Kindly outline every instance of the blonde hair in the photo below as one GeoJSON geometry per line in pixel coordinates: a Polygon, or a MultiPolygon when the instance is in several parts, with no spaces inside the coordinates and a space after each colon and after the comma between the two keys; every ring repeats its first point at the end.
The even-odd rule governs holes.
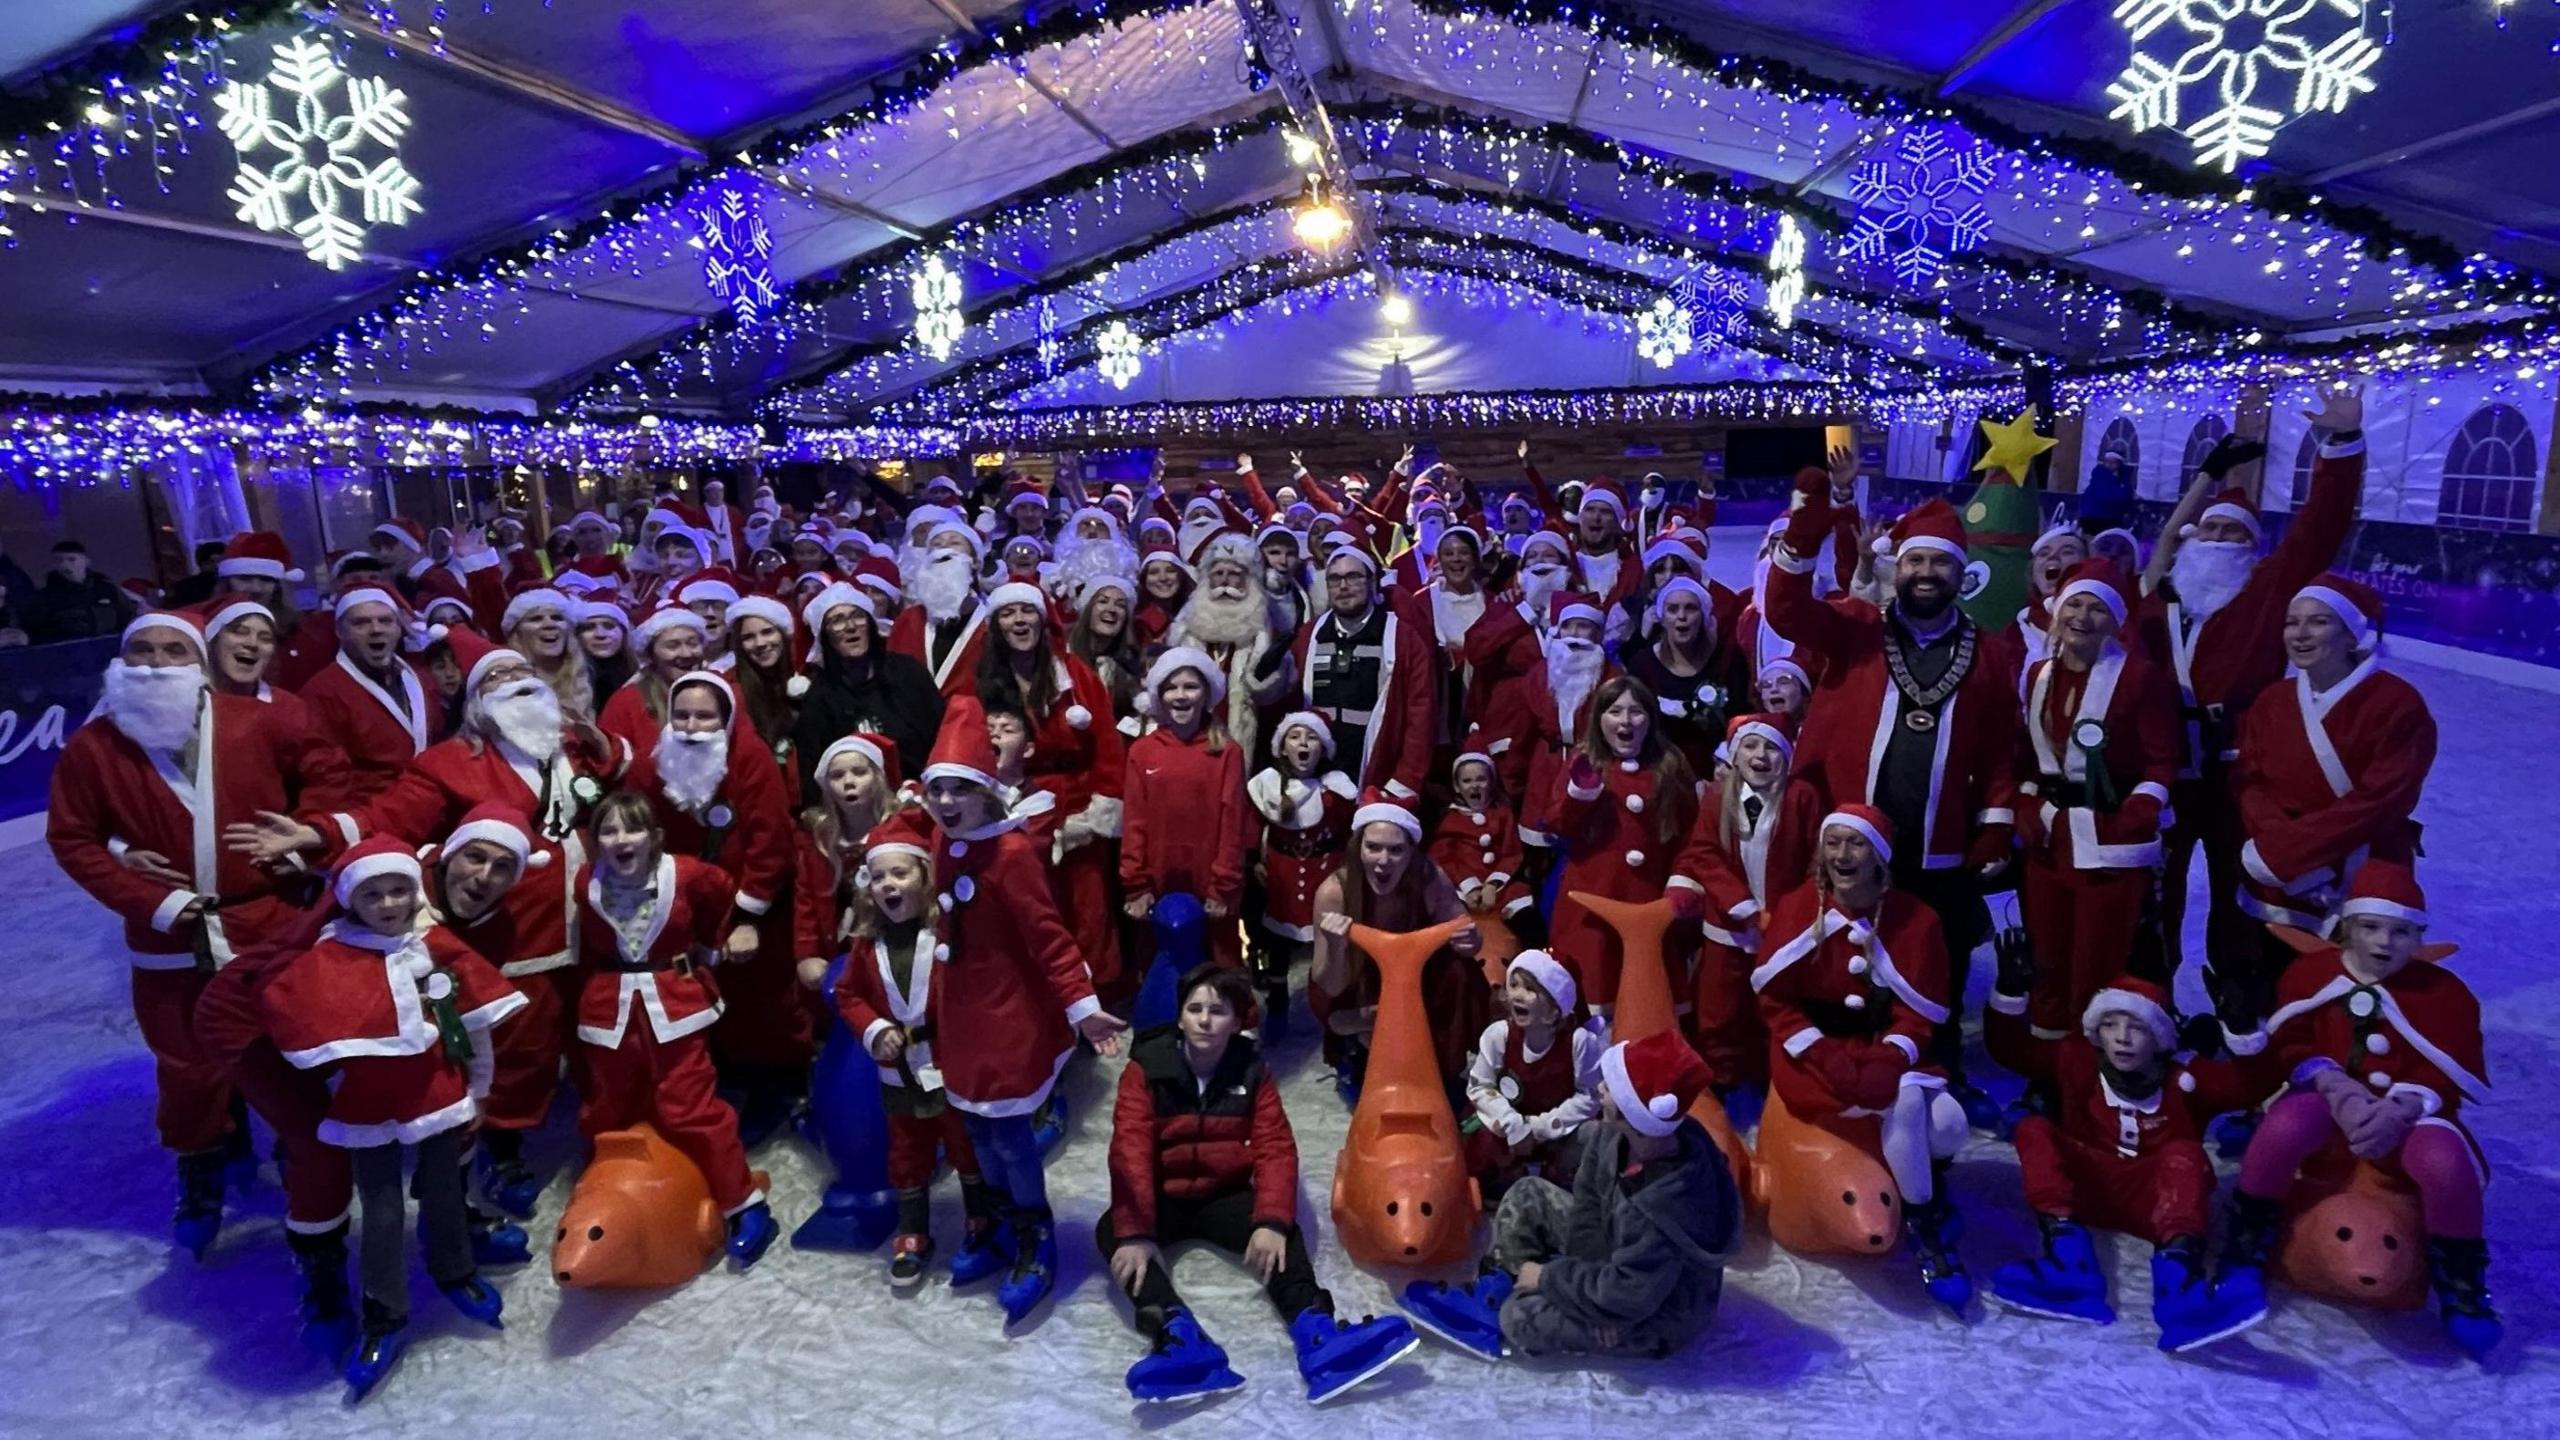
{"type": "Polygon", "coordinates": [[[566,716],[592,721],[598,713],[592,670],[575,622],[564,618],[565,642],[562,655],[556,665],[548,668],[529,646],[518,642],[518,635],[529,621],[529,617],[507,632],[507,642],[556,695],[566,716]]]}

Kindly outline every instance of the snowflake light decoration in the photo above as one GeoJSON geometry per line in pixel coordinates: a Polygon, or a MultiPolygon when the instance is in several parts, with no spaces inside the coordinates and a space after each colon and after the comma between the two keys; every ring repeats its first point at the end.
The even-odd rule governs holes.
{"type": "Polygon", "coordinates": [[[961,286],[959,275],[937,254],[929,257],[912,281],[911,292],[916,311],[915,337],[919,345],[937,361],[949,359],[965,329],[965,320],[960,310],[961,286]]]}
{"type": "Polygon", "coordinates": [[[2276,130],[2290,119],[2322,111],[2342,111],[2352,96],[2376,89],[2368,73],[2381,57],[2381,49],[2362,32],[2360,0],[2120,0],[2113,13],[2136,47],[2123,73],[2106,91],[2118,104],[2110,114],[2138,133],[2157,127],[2175,129],[2192,145],[2196,164],[2234,171],[2242,160],[2266,156],[2276,130]],[[2167,64],[2138,48],[2174,20],[2191,45],[2167,64]],[[2210,82],[2220,107],[2181,129],[2184,91],[2210,82]],[[2346,28],[2318,45],[2308,31],[2323,11],[2347,21],[2346,28]],[[2262,82],[2294,78],[2289,103],[2261,92],[2262,82]]]}
{"type": "Polygon", "coordinates": [[[1124,321],[1114,319],[1100,334],[1097,342],[1099,371],[1118,390],[1125,390],[1139,372],[1142,342],[1124,321]]]}
{"type": "Polygon", "coordinates": [[[699,236],[695,243],[705,254],[705,282],[713,295],[726,303],[740,325],[750,325],[774,311],[781,298],[772,264],[773,243],[760,208],[739,187],[723,187],[715,201],[699,217],[699,236]]]}
{"type": "Polygon", "coordinates": [[[1791,214],[1781,214],[1778,234],[1768,257],[1769,282],[1767,296],[1773,323],[1782,330],[1791,328],[1806,291],[1804,268],[1807,247],[1803,232],[1791,214]]]}
{"type": "Polygon", "coordinates": [[[1693,347],[1694,314],[1668,293],[1657,298],[1652,307],[1636,317],[1638,332],[1637,352],[1640,357],[1650,361],[1658,368],[1669,368],[1676,359],[1689,353],[1693,347]]]}
{"type": "Polygon", "coordinates": [[[1716,269],[1699,272],[1690,288],[1693,299],[1689,302],[1695,317],[1693,341],[1700,344],[1745,336],[1749,327],[1750,293],[1742,276],[1734,271],[1716,269]]]}
{"type": "Polygon", "coordinates": [[[418,182],[401,161],[397,146],[410,125],[405,94],[380,78],[349,76],[328,48],[300,34],[272,47],[274,62],[265,82],[233,82],[216,93],[220,129],[232,142],[241,165],[228,194],[240,219],[266,232],[295,234],[308,257],[334,271],[361,257],[368,225],[404,225],[421,211],[418,182]],[[344,82],[345,113],[331,114],[326,97],[344,82]],[[362,224],[343,210],[349,191],[361,200],[362,224]],[[369,166],[363,156],[368,143],[387,153],[369,166]],[[279,92],[290,99],[290,118],[276,115],[279,92]],[[269,149],[276,155],[262,167],[259,161],[269,149]]]}
{"type": "Polygon", "coordinates": [[[1992,162],[1981,149],[1969,144],[1959,152],[1936,130],[1907,130],[1898,142],[1900,169],[1892,161],[1867,161],[1852,172],[1851,195],[1862,208],[1840,253],[1851,262],[1890,259],[1894,275],[1914,286],[1930,280],[1947,257],[1980,247],[1989,234],[1990,218],[1980,200],[1993,178],[1992,162]]]}

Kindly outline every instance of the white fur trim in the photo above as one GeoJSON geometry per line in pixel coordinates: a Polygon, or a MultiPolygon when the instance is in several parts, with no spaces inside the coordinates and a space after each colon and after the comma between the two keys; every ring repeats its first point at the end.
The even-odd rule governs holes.
{"type": "Polygon", "coordinates": [[[2173,1017],[2162,1006],[2124,989],[2109,987],[2094,993],[2080,1020],[2083,1034],[2094,1042],[2100,1021],[2106,1014],[2118,1012],[2130,1013],[2149,1030],[2163,1053],[2174,1052],[2178,1047],[2178,1030],[2173,1017]]]}
{"type": "Polygon", "coordinates": [[[1352,829],[1355,836],[1371,824],[1382,823],[1391,824],[1403,831],[1418,844],[1423,838],[1422,826],[1417,816],[1403,804],[1381,802],[1361,806],[1354,812],[1352,829]]]}
{"type": "Polygon", "coordinates": [[[413,855],[395,852],[370,855],[341,867],[332,881],[332,894],[340,906],[346,906],[354,889],[366,880],[385,874],[405,874],[414,881],[422,880],[421,867],[413,855]]]}
{"type": "Polygon", "coordinates": [[[1513,970],[1526,971],[1558,1006],[1560,1010],[1570,1015],[1578,999],[1578,990],[1570,971],[1545,950],[1525,949],[1514,956],[1505,969],[1506,977],[1513,970]]]}
{"type": "Polygon", "coordinates": [[[2348,630],[2353,640],[2352,649],[2359,652],[2371,649],[2375,641],[2374,622],[2348,596],[2332,587],[2315,583],[2298,589],[2293,598],[2314,600],[2332,611],[2348,630]]]}
{"type": "Polygon", "coordinates": [[[1627,1071],[1624,1042],[1609,1047],[1602,1055],[1599,1068],[1612,1099],[1625,1122],[1639,1133],[1657,1138],[1675,1133],[1682,1118],[1675,1101],[1672,1114],[1666,1117],[1654,1109],[1654,1100],[1670,1100],[1670,1096],[1644,1097],[1636,1090],[1627,1071]]]}
{"type": "Polygon", "coordinates": [[[1868,839],[1880,859],[1889,864],[1893,854],[1891,844],[1871,823],[1858,816],[1836,811],[1823,816],[1820,829],[1825,830],[1837,826],[1851,829],[1868,839]]]}

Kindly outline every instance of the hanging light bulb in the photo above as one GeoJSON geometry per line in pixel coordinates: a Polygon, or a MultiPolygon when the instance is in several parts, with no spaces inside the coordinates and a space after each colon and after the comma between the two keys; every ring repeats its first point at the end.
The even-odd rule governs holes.
{"type": "Polygon", "coordinates": [[[1409,324],[1413,318],[1414,312],[1411,300],[1401,293],[1390,293],[1385,297],[1382,307],[1383,317],[1389,325],[1399,328],[1409,324]]]}
{"type": "Polygon", "coordinates": [[[1292,224],[1293,233],[1300,242],[1320,251],[1328,251],[1342,242],[1351,230],[1350,218],[1340,205],[1328,199],[1315,198],[1295,212],[1292,224]]]}

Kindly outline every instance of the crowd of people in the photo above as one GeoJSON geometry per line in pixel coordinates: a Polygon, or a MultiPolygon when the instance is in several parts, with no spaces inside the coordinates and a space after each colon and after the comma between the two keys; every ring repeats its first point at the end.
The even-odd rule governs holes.
{"type": "Polygon", "coordinates": [[[2475,1354],[2493,1342],[2478,1149],[2459,1117],[2485,1093],[2477,1003],[2425,956],[2413,813],[2435,746],[2425,702],[2379,665],[2380,598],[2330,567],[2360,501],[2361,398],[2327,396],[2310,495],[2273,547],[2237,471],[2262,447],[2224,439],[2155,538],[2060,524],[2033,540],[2028,607],[1994,625],[1966,615],[1968,535],[1944,499],[1872,516],[1850,454],[1805,471],[1739,592],[1708,576],[1710,502],[1669,504],[1661,481],[1550,484],[1530,460],[1501,497],[1444,467],[1266,483],[1252,456],[1197,489],[934,480],[787,511],[770,491],[655,503],[632,537],[587,511],[535,546],[515,522],[448,537],[393,519],[318,576],[318,608],[277,535],[232,536],[200,604],[140,612],[54,779],[49,838],[63,869],[123,921],[187,1249],[211,1244],[256,1111],[278,1135],[305,1330],[363,1393],[396,1362],[406,1335],[404,1149],[431,1279],[464,1313],[495,1324],[503,1301],[481,1268],[517,1258],[543,1183],[524,1146],[566,1082],[587,1137],[647,1123],[698,1167],[725,1218],[731,1263],[754,1266],[779,1230],[748,1157],[791,1121],[827,1027],[846,1024],[880,1069],[899,1212],[887,1279],[913,1287],[936,1268],[927,1194],[940,1162],[957,1172],[967,1221],[946,1263],[951,1284],[993,1279],[1008,1325],[1033,1324],[1059,1265],[1045,1172],[1063,1070],[1123,1052],[1098,1244],[1149,1345],[1128,1381],[1141,1400],[1186,1399],[1241,1383],[1167,1277],[1164,1246],[1205,1239],[1265,1281],[1317,1400],[1371,1377],[1415,1345],[1404,1318],[1337,1318],[1297,1219],[1298,1159],[1267,1048],[1303,997],[1342,1097],[1357,1101],[1382,994],[1358,935],[1459,923],[1422,978],[1432,1053],[1496,1223],[1476,1282],[1407,1291],[1412,1318],[1478,1353],[1668,1354],[1710,1323],[1742,1213],[1726,1162],[1688,1112],[1711,1095],[1743,1122],[1760,1097],[1815,1125],[1874,1118],[1919,1282],[1959,1309],[1972,1297],[1943,1170],[1971,1130],[2010,1128],[2042,1248],[1992,1277],[1994,1299],[2039,1314],[2111,1314],[2090,1226],[2150,1241],[2162,1345],[2202,1345],[2255,1323],[2296,1177],[2366,1161],[2417,1194],[2443,1322],[2475,1354]],[[1628,1042],[1610,1030],[1632,952],[1586,898],[1670,905],[1675,1028],[1628,1042]],[[1206,925],[1205,963],[1179,978],[1174,1022],[1132,1035],[1126,1019],[1176,902],[1206,925]],[[1984,1040],[2028,1094],[2010,1115],[1966,1071],[1962,1012],[1976,950],[1996,956],[1984,1040]],[[2180,1018],[2171,1000],[2187,872],[2204,851],[2209,1014],[2180,1018]],[[2212,1260],[2210,1121],[2253,1127],[2212,1260]],[[2013,889],[2024,926],[1995,934],[1985,896],[2013,889]]]}

